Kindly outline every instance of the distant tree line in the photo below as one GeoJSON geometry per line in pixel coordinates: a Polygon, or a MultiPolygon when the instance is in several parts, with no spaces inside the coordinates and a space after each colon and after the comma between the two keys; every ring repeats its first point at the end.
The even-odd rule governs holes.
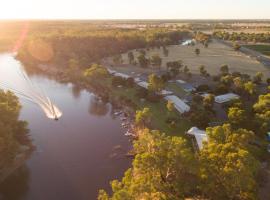
{"type": "Polygon", "coordinates": [[[253,42],[264,42],[269,43],[270,41],[270,33],[242,33],[244,32],[239,33],[235,32],[231,33],[223,31],[217,31],[219,32],[214,32],[213,35],[214,36],[220,39],[232,41],[236,41],[253,42]]]}
{"type": "MultiPolygon", "coordinates": [[[[47,30],[45,33],[38,31],[30,36],[18,52],[18,58],[27,64],[46,63],[53,63],[62,66],[68,66],[68,62],[72,59],[77,61],[79,66],[87,66],[93,62],[97,62],[102,58],[119,54],[126,52],[129,50],[143,48],[159,47],[167,45],[177,44],[183,37],[189,34],[188,32],[180,30],[174,30],[153,28],[144,30],[130,29],[108,29],[102,28],[90,29],[89,32],[85,31],[74,30],[71,28],[62,29],[62,33],[47,30]]],[[[154,62],[161,62],[154,58],[154,62]]],[[[45,25],[42,29],[46,29],[45,25]]],[[[119,62],[122,60],[114,60],[119,62]]]]}

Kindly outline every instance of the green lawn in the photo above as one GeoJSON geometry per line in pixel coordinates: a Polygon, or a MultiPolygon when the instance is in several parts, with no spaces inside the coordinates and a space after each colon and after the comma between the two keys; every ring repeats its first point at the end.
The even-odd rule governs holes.
{"type": "Polygon", "coordinates": [[[266,55],[270,56],[270,45],[245,45],[245,47],[259,52],[265,55],[266,55]]]}
{"type": "Polygon", "coordinates": [[[159,101],[161,102],[154,103],[147,101],[141,101],[136,95],[137,87],[133,87],[135,88],[112,88],[113,94],[115,96],[123,96],[131,100],[137,105],[138,109],[142,109],[146,107],[150,108],[152,115],[152,120],[151,122],[152,128],[160,130],[170,135],[181,135],[191,127],[191,125],[186,119],[182,118],[178,112],[176,111],[169,113],[166,106],[167,102],[164,100],[159,101]],[[166,121],[168,117],[172,117],[176,119],[176,125],[172,128],[166,121]]]}

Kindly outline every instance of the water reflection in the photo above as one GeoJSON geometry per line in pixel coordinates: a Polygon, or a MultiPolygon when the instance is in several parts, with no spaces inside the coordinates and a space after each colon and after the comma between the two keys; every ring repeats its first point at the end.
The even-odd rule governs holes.
{"type": "Polygon", "coordinates": [[[72,88],[72,94],[75,99],[79,99],[81,95],[81,91],[80,87],[79,87],[75,85],[73,85],[72,88]]]}
{"type": "Polygon", "coordinates": [[[3,182],[0,186],[0,199],[7,200],[17,200],[24,199],[28,193],[29,187],[28,182],[29,184],[30,174],[29,169],[25,165],[21,167],[15,172],[11,175],[10,175],[8,179],[3,182]]]}
{"type": "Polygon", "coordinates": [[[90,115],[103,116],[105,116],[109,111],[109,107],[108,103],[106,103],[98,98],[96,96],[95,98],[91,98],[90,101],[89,106],[89,110],[88,110],[90,115]]]}

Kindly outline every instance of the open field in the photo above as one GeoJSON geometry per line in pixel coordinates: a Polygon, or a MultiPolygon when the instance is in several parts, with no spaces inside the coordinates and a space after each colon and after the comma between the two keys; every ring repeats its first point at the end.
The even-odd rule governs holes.
{"type": "Polygon", "coordinates": [[[257,51],[265,55],[270,56],[270,45],[266,45],[261,44],[257,45],[245,45],[245,47],[246,47],[253,50],[257,51]]]}
{"type": "MultiPolygon", "coordinates": [[[[169,61],[182,60],[184,64],[188,66],[192,73],[199,73],[199,66],[204,65],[209,73],[212,75],[219,73],[220,68],[223,64],[227,64],[229,67],[231,72],[237,71],[239,72],[248,74],[252,76],[256,74],[259,71],[264,73],[265,77],[270,77],[270,69],[266,67],[262,64],[256,60],[251,58],[243,53],[234,51],[233,49],[225,45],[215,41],[210,43],[209,47],[205,48],[200,44],[193,46],[187,46],[175,45],[167,47],[169,51],[169,56],[165,58],[161,49],[157,49],[150,50],[146,52],[146,56],[149,57],[155,54],[159,54],[162,58],[162,65],[161,69],[166,70],[166,63],[169,61]],[[194,52],[196,48],[200,48],[201,52],[199,56],[196,56],[194,52]]],[[[145,72],[145,69],[138,69],[141,67],[126,67],[125,71],[136,71],[137,70],[145,72]]],[[[128,63],[127,54],[123,54],[124,63],[128,63]]],[[[135,57],[138,56],[139,52],[134,50],[135,57]]],[[[150,72],[152,70],[147,70],[150,72]]]]}

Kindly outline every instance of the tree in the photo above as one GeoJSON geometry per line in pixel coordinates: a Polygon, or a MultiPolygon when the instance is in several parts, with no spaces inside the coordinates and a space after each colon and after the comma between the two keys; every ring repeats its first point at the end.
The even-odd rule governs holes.
{"type": "Polygon", "coordinates": [[[253,96],[256,92],[256,84],[250,81],[248,81],[248,82],[244,84],[244,88],[246,92],[249,96],[253,96]]]}
{"type": "Polygon", "coordinates": [[[261,72],[257,72],[255,76],[254,77],[253,82],[257,84],[261,84],[263,76],[263,73],[261,72]]]}
{"type": "Polygon", "coordinates": [[[241,77],[237,77],[233,79],[233,82],[237,92],[240,93],[242,93],[244,90],[244,82],[241,77]]]}
{"type": "Polygon", "coordinates": [[[236,51],[239,51],[241,47],[238,43],[234,43],[233,45],[233,49],[236,51]]]}
{"type": "Polygon", "coordinates": [[[206,76],[207,74],[207,72],[204,65],[201,65],[199,68],[200,73],[202,76],[206,76]]]}
{"type": "Polygon", "coordinates": [[[198,166],[194,157],[194,154],[188,146],[186,140],[180,137],[174,137],[166,136],[158,131],[150,131],[146,129],[140,132],[138,140],[134,142],[134,149],[136,156],[132,163],[132,167],[125,174],[124,178],[120,181],[112,181],[112,187],[113,193],[111,197],[103,190],[99,192],[99,200],[117,200],[148,199],[170,199],[174,200],[179,199],[183,199],[191,194],[198,182],[197,177],[198,166]]]}
{"type": "Polygon", "coordinates": [[[216,199],[223,200],[230,199],[241,200],[256,199],[256,182],[255,178],[257,173],[259,164],[258,162],[249,151],[249,143],[253,138],[253,133],[244,129],[233,130],[229,124],[223,124],[225,125],[212,128],[207,128],[208,142],[204,146],[199,155],[200,163],[200,177],[202,181],[202,186],[201,188],[204,196],[210,199],[216,199]]]}
{"type": "Polygon", "coordinates": [[[203,105],[206,110],[212,111],[214,104],[215,100],[215,96],[213,94],[209,94],[203,98],[203,105]]]}
{"type": "Polygon", "coordinates": [[[256,121],[259,127],[261,135],[263,135],[267,133],[268,130],[269,132],[270,120],[270,93],[264,95],[260,95],[257,102],[253,105],[253,109],[255,114],[256,121]]]}
{"type": "Polygon", "coordinates": [[[165,84],[162,78],[157,76],[158,75],[152,74],[150,76],[149,74],[148,80],[149,84],[148,85],[148,90],[154,92],[154,93],[158,93],[162,91],[164,89],[165,85],[165,84]]]}
{"type": "Polygon", "coordinates": [[[267,84],[270,85],[270,78],[267,78],[266,81],[267,84]]]}
{"type": "Polygon", "coordinates": [[[148,67],[149,63],[149,60],[142,54],[140,54],[137,58],[139,65],[143,68],[144,68],[148,67]]]}
{"type": "Polygon", "coordinates": [[[113,60],[114,64],[122,64],[123,63],[123,59],[121,54],[120,54],[113,56],[113,60]]]}
{"type": "Polygon", "coordinates": [[[85,70],[84,75],[84,76],[89,79],[88,80],[92,81],[99,80],[97,79],[107,77],[109,76],[109,72],[108,71],[104,66],[97,64],[92,64],[89,68],[85,70]]]}
{"type": "Polygon", "coordinates": [[[28,136],[27,122],[19,120],[19,116],[21,108],[21,106],[18,99],[12,92],[8,91],[6,92],[0,89],[0,164],[1,178],[6,175],[8,169],[8,172],[13,164],[17,155],[21,154],[27,155],[24,149],[28,149],[28,153],[30,153],[32,145],[30,140],[28,136]],[[24,146],[24,148],[20,147],[24,146]]]}
{"type": "Polygon", "coordinates": [[[189,69],[188,66],[185,65],[184,68],[184,73],[187,74],[191,71],[189,69]]]}
{"type": "Polygon", "coordinates": [[[220,82],[225,85],[229,88],[233,82],[233,77],[230,75],[225,75],[221,77],[220,82]]]}
{"type": "Polygon", "coordinates": [[[180,72],[180,70],[183,66],[182,61],[181,60],[177,61],[167,62],[167,69],[170,73],[172,76],[176,77],[180,72]]]}
{"type": "Polygon", "coordinates": [[[174,105],[175,104],[171,101],[168,101],[166,106],[169,112],[173,112],[175,108],[174,105]]]}
{"type": "Polygon", "coordinates": [[[152,56],[151,59],[151,63],[153,66],[157,66],[159,69],[161,67],[162,61],[162,60],[158,54],[156,54],[152,56]]]}
{"type": "Polygon", "coordinates": [[[222,65],[220,69],[221,74],[223,75],[227,75],[229,73],[229,69],[228,65],[222,65]]]}
{"type": "Polygon", "coordinates": [[[145,127],[146,126],[150,123],[151,114],[150,109],[146,107],[146,108],[141,109],[143,110],[138,110],[136,111],[135,122],[137,126],[145,127]]]}
{"type": "Polygon", "coordinates": [[[165,47],[167,46],[163,46],[162,50],[163,48],[163,53],[165,57],[168,57],[169,53],[169,50],[165,47]]]}
{"type": "Polygon", "coordinates": [[[231,125],[235,128],[242,128],[247,126],[247,124],[246,123],[248,118],[247,115],[246,111],[238,107],[231,107],[230,109],[229,107],[228,114],[228,118],[231,125]]]}
{"type": "Polygon", "coordinates": [[[135,58],[134,60],[134,55],[132,51],[128,52],[129,65],[130,64],[134,64],[135,58]]]}
{"type": "Polygon", "coordinates": [[[198,48],[195,49],[195,53],[198,57],[200,54],[200,49],[198,48]]]}

